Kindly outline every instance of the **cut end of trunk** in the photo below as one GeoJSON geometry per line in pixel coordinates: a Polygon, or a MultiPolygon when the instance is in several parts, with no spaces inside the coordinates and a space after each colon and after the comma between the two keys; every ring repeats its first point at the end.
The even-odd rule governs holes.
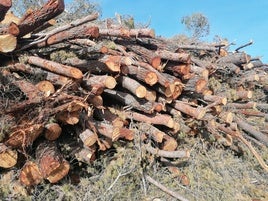
{"type": "Polygon", "coordinates": [[[14,36],[10,34],[5,34],[7,35],[0,35],[0,52],[6,53],[11,52],[16,49],[17,43],[17,38],[14,36]]]}

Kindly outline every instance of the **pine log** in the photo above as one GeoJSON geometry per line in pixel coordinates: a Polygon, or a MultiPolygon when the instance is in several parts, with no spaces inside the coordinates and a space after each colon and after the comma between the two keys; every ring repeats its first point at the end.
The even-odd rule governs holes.
{"type": "Polygon", "coordinates": [[[84,130],[81,134],[80,132],[79,137],[80,138],[84,145],[84,146],[89,148],[97,142],[98,138],[97,134],[93,132],[89,129],[84,130]]]}
{"type": "Polygon", "coordinates": [[[108,99],[111,98],[117,101],[118,101],[124,105],[130,107],[132,107],[140,111],[147,113],[151,113],[160,105],[154,102],[153,103],[145,100],[144,99],[140,99],[138,100],[133,96],[131,94],[119,91],[107,89],[104,90],[104,95],[106,95],[108,99]]]}
{"type": "Polygon", "coordinates": [[[38,66],[44,69],[61,75],[77,79],[82,79],[83,75],[81,71],[79,69],[69,66],[65,65],[55,62],[48,60],[43,59],[39,57],[34,56],[30,56],[28,57],[27,58],[27,62],[34,65],[38,66]]]}
{"type": "Polygon", "coordinates": [[[6,140],[4,142],[5,145],[10,146],[16,148],[23,148],[32,145],[32,144],[36,139],[43,131],[44,127],[42,124],[26,124],[22,125],[16,126],[16,128],[12,129],[10,134],[6,140]]]}
{"type": "Polygon", "coordinates": [[[62,129],[58,123],[49,123],[45,125],[44,137],[48,140],[52,141],[57,139],[61,134],[62,133],[62,129]]]}
{"type": "Polygon", "coordinates": [[[206,108],[200,107],[195,108],[191,106],[187,103],[180,101],[176,101],[178,100],[174,101],[171,105],[176,109],[182,112],[183,113],[184,113],[197,119],[202,119],[206,113],[206,108]]]}
{"type": "Polygon", "coordinates": [[[4,35],[0,35],[0,52],[6,53],[11,52],[16,49],[17,43],[17,38],[14,36],[10,34],[6,34],[4,35]]]}
{"type": "Polygon", "coordinates": [[[157,75],[156,73],[144,68],[139,66],[127,65],[123,65],[121,68],[121,72],[125,75],[131,75],[138,79],[138,80],[142,81],[151,86],[152,86],[157,83],[158,79],[157,75]]]}
{"type": "Polygon", "coordinates": [[[11,8],[12,4],[12,0],[1,0],[0,3],[0,20],[1,22],[4,18],[8,10],[11,8]]]}
{"type": "Polygon", "coordinates": [[[15,36],[15,37],[19,35],[19,29],[17,24],[13,22],[11,22],[11,23],[5,26],[0,26],[0,35],[5,35],[9,34],[15,36]]]}
{"type": "Polygon", "coordinates": [[[141,46],[130,44],[132,45],[128,45],[127,48],[141,56],[150,64],[155,68],[159,70],[160,70],[161,60],[160,56],[156,55],[154,52],[147,49],[141,46]]]}
{"type": "Polygon", "coordinates": [[[10,148],[5,145],[6,144],[0,143],[0,167],[5,168],[10,168],[16,165],[17,163],[18,155],[17,151],[10,148]]]}
{"type": "Polygon", "coordinates": [[[189,64],[191,62],[191,58],[190,54],[186,53],[174,53],[169,51],[163,50],[157,50],[155,53],[163,59],[174,61],[176,61],[189,64]]]}
{"type": "Polygon", "coordinates": [[[90,77],[84,77],[83,80],[83,85],[88,87],[93,86],[95,85],[93,84],[98,84],[104,88],[113,89],[116,85],[117,83],[114,77],[106,75],[93,75],[90,77]]]}
{"type": "Polygon", "coordinates": [[[47,21],[57,16],[63,12],[64,10],[64,0],[50,0],[38,10],[27,13],[23,18],[19,25],[19,31],[20,29],[19,37],[21,37],[29,33],[30,33],[42,25],[47,21]]]}
{"type": "Polygon", "coordinates": [[[40,170],[38,166],[35,162],[31,161],[27,161],[22,168],[20,172],[19,179],[22,184],[28,186],[33,186],[37,185],[41,183],[43,179],[43,175],[42,177],[40,170]]]}
{"type": "Polygon", "coordinates": [[[139,98],[144,98],[146,95],[147,91],[145,87],[141,84],[135,80],[126,76],[120,76],[119,81],[121,83],[122,87],[128,90],[134,95],[139,98]]]}
{"type": "Polygon", "coordinates": [[[83,148],[79,150],[78,149],[75,153],[75,156],[77,160],[85,163],[90,164],[94,161],[96,157],[95,154],[95,150],[87,148],[86,146],[85,148],[83,148]]]}
{"type": "Polygon", "coordinates": [[[36,156],[42,177],[46,179],[51,183],[55,183],[59,181],[68,174],[70,167],[70,165],[68,161],[64,159],[57,148],[55,143],[51,142],[44,142],[38,146],[36,150],[36,156]]]}
{"type": "Polygon", "coordinates": [[[234,119],[235,121],[241,129],[245,131],[249,134],[253,136],[257,139],[262,142],[267,146],[268,146],[268,136],[258,130],[253,126],[247,123],[247,122],[236,116],[235,117],[234,119]]]}
{"type": "Polygon", "coordinates": [[[240,66],[240,65],[249,63],[250,59],[250,56],[245,53],[233,53],[235,54],[230,54],[226,56],[222,57],[217,60],[217,63],[221,64],[230,63],[240,66]]]}
{"type": "Polygon", "coordinates": [[[39,82],[35,85],[39,91],[43,92],[43,93],[45,97],[49,97],[50,95],[55,93],[55,88],[51,82],[44,80],[39,82]]]}
{"type": "Polygon", "coordinates": [[[103,36],[108,36],[121,37],[125,38],[136,37],[148,37],[153,38],[155,37],[155,33],[154,30],[150,29],[129,29],[121,28],[119,29],[100,29],[100,35],[103,36]]]}

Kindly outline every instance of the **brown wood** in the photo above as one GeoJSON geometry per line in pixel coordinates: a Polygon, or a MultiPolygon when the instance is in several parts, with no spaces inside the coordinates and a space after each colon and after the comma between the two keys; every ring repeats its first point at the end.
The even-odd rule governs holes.
{"type": "Polygon", "coordinates": [[[206,113],[206,109],[202,107],[199,107],[195,108],[184,102],[180,101],[175,101],[172,105],[174,108],[184,113],[197,119],[202,119],[206,113]]]}
{"type": "Polygon", "coordinates": [[[88,129],[84,130],[81,134],[80,132],[79,137],[83,143],[85,147],[90,147],[96,143],[98,139],[98,138],[97,134],[88,129]]]}
{"type": "Polygon", "coordinates": [[[4,35],[9,34],[14,36],[18,36],[19,34],[19,29],[17,24],[13,22],[12,22],[7,25],[0,26],[0,35],[4,35]]]}
{"type": "Polygon", "coordinates": [[[18,155],[17,151],[7,147],[5,144],[1,143],[0,144],[0,167],[5,168],[10,168],[16,165],[16,163],[17,165],[18,155]]]}
{"type": "Polygon", "coordinates": [[[46,97],[50,96],[50,95],[55,93],[55,89],[54,85],[51,82],[44,80],[39,82],[35,85],[39,91],[43,92],[44,96],[46,97]]]}
{"type": "Polygon", "coordinates": [[[230,54],[226,56],[222,57],[217,60],[217,63],[221,64],[230,63],[234,64],[239,66],[240,65],[249,63],[250,59],[250,56],[245,53],[236,53],[234,54],[230,54]]]}
{"type": "Polygon", "coordinates": [[[81,71],[79,69],[69,66],[65,65],[55,62],[48,60],[43,59],[39,57],[32,56],[28,56],[30,57],[27,57],[27,62],[34,65],[38,66],[44,69],[61,75],[77,79],[82,79],[83,75],[81,71]]]}
{"type": "Polygon", "coordinates": [[[115,87],[117,83],[115,78],[111,76],[105,75],[93,75],[89,77],[84,77],[83,80],[83,84],[87,87],[93,86],[93,85],[97,84],[103,87],[104,88],[112,89],[115,88],[115,87]]]}
{"type": "Polygon", "coordinates": [[[64,6],[64,0],[50,0],[38,10],[30,12],[25,15],[21,21],[19,25],[19,31],[20,29],[19,37],[21,37],[33,31],[37,28],[39,27],[47,21],[57,16],[63,12],[65,7],[64,6]]]}
{"type": "Polygon", "coordinates": [[[19,179],[22,184],[28,186],[34,186],[41,183],[43,180],[43,176],[42,176],[39,168],[37,163],[36,163],[32,161],[27,161],[22,168],[20,172],[19,179]]]}
{"type": "Polygon", "coordinates": [[[150,29],[130,29],[120,28],[118,29],[100,29],[100,35],[103,36],[111,36],[127,38],[132,37],[149,37],[154,38],[155,36],[154,30],[150,29]]]}
{"type": "Polygon", "coordinates": [[[190,54],[186,53],[175,53],[164,50],[157,50],[155,53],[163,59],[174,61],[176,61],[184,63],[190,63],[191,61],[191,59],[190,54]]]}
{"type": "Polygon", "coordinates": [[[70,167],[70,165],[63,157],[59,152],[57,148],[55,143],[51,142],[44,142],[38,146],[36,152],[36,156],[42,177],[46,179],[51,183],[55,183],[59,181],[68,174],[70,167]]]}
{"type": "Polygon", "coordinates": [[[130,75],[135,76],[138,80],[142,81],[151,86],[152,86],[158,82],[158,78],[156,73],[142,67],[138,66],[129,65],[125,65],[121,67],[121,72],[126,75],[130,75]]]}
{"type": "Polygon", "coordinates": [[[47,140],[53,140],[51,141],[58,139],[62,132],[62,129],[58,123],[49,123],[45,125],[45,128],[44,135],[47,140]]]}
{"type": "Polygon", "coordinates": [[[16,49],[17,43],[17,38],[14,36],[10,34],[6,34],[4,35],[0,35],[0,52],[5,53],[11,52],[16,49]]]}
{"type": "Polygon", "coordinates": [[[11,8],[12,4],[12,0],[1,0],[0,3],[0,20],[1,22],[4,18],[8,10],[11,8]]]}
{"type": "Polygon", "coordinates": [[[119,81],[123,88],[127,89],[128,90],[134,95],[139,98],[144,98],[146,95],[147,91],[145,87],[141,84],[135,80],[131,78],[124,76],[120,76],[119,81]]]}

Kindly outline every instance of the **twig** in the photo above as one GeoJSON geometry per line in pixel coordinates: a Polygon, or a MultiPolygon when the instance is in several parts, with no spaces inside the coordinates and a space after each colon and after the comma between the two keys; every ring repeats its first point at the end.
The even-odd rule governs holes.
{"type": "Polygon", "coordinates": [[[169,189],[157,181],[155,180],[151,177],[147,175],[145,176],[147,180],[147,181],[154,185],[166,193],[179,200],[183,201],[187,201],[189,200],[183,197],[179,194],[169,189]]]}
{"type": "Polygon", "coordinates": [[[253,40],[251,40],[251,41],[235,49],[235,52],[237,52],[241,49],[248,46],[253,44],[253,40]]]}

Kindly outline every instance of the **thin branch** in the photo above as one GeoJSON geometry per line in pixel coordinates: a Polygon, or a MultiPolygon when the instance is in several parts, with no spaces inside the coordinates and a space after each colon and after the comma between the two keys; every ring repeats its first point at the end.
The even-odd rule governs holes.
{"type": "Polygon", "coordinates": [[[179,200],[183,201],[187,201],[189,200],[183,197],[179,194],[169,189],[157,181],[155,180],[151,177],[147,175],[145,176],[147,180],[147,181],[154,185],[166,193],[179,200]]]}
{"type": "Polygon", "coordinates": [[[241,49],[248,46],[253,44],[253,40],[251,40],[251,41],[235,49],[235,52],[237,52],[241,49]]]}

